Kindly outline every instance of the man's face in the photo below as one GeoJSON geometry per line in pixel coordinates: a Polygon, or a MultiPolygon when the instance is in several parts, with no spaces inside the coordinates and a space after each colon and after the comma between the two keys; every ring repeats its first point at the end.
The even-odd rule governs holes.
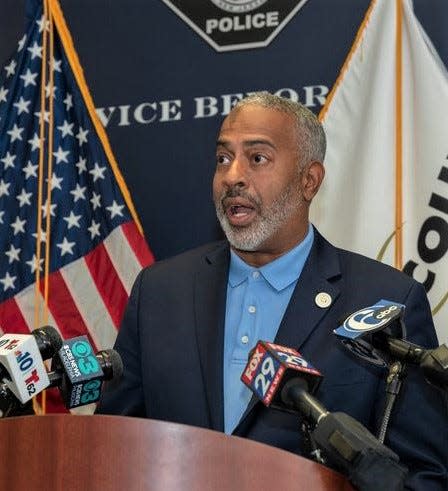
{"type": "Polygon", "coordinates": [[[217,165],[213,183],[213,195],[218,218],[229,241],[234,248],[243,251],[262,251],[284,253],[301,240],[308,221],[308,205],[303,201],[301,179],[298,162],[299,156],[297,131],[293,117],[285,113],[255,105],[248,105],[229,115],[224,121],[218,138],[216,156],[217,165]]]}

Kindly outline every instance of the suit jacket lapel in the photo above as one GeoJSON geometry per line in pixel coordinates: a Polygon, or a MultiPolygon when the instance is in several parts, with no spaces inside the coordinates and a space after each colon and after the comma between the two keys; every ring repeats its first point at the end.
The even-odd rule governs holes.
{"type": "Polygon", "coordinates": [[[275,342],[281,345],[293,347],[300,350],[300,348],[326,314],[340,294],[339,286],[329,280],[340,276],[340,270],[339,261],[334,247],[329,244],[316,230],[314,244],[281,323],[276,337],[275,342]],[[319,300],[318,294],[327,294],[331,300],[326,307],[319,300]]]}
{"type": "MultiPolygon", "coordinates": [[[[280,325],[275,339],[275,343],[300,350],[300,348],[318,325],[340,294],[340,290],[337,285],[329,281],[334,278],[340,276],[340,267],[335,248],[330,244],[315,230],[315,236],[314,243],[280,325]],[[320,307],[316,301],[318,293],[327,293],[332,300],[328,307],[320,307]]],[[[251,412],[258,400],[255,396],[253,396],[234,433],[239,434],[240,425],[251,412]]]]}
{"type": "Polygon", "coordinates": [[[229,249],[226,243],[222,243],[216,250],[206,256],[203,263],[197,272],[194,285],[194,299],[196,322],[196,332],[205,391],[209,407],[211,428],[220,431],[224,430],[223,376],[224,327],[225,323],[225,310],[228,274],[229,260],[229,249]]]}

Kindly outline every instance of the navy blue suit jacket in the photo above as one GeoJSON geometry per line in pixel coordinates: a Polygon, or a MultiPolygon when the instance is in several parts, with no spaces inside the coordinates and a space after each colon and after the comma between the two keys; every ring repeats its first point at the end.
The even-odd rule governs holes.
{"type": "MultiPolygon", "coordinates": [[[[136,281],[116,344],[125,366],[123,379],[119,387],[105,393],[98,412],[147,417],[223,431],[223,348],[226,293],[230,253],[227,241],[201,247],[168,260],[159,262],[141,272],[136,281]]],[[[359,255],[335,248],[316,232],[312,249],[281,323],[275,342],[282,345],[296,348],[325,376],[316,396],[329,410],[347,412],[376,434],[383,407],[385,371],[353,356],[338,341],[332,331],[347,314],[385,299],[406,304],[405,319],[409,340],[426,347],[436,347],[437,341],[426,296],[422,285],[394,269],[359,255]],[[333,300],[329,308],[320,308],[314,300],[319,292],[327,292],[333,300]]],[[[416,369],[410,368],[400,398],[394,409],[386,442],[410,469],[409,488],[425,491],[448,490],[447,470],[448,454],[448,419],[446,403],[439,392],[427,383],[416,369]]],[[[261,442],[300,454],[303,450],[298,416],[266,408],[253,398],[233,434],[261,442]]]]}

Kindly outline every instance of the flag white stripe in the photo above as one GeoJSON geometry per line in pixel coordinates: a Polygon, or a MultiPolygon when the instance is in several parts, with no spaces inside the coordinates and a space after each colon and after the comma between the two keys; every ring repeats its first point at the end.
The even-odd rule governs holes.
{"type": "MultiPolygon", "coordinates": [[[[36,327],[43,327],[34,325],[35,319],[34,317],[35,313],[35,284],[32,284],[23,290],[14,297],[19,308],[30,330],[36,327]]],[[[51,326],[56,328],[61,334],[61,326],[58,326],[55,320],[50,311],[48,311],[48,320],[47,324],[51,326]]],[[[40,319],[43,319],[43,314],[44,300],[41,294],[39,303],[40,307],[40,319]]]]}
{"type": "Polygon", "coordinates": [[[103,243],[109,255],[110,259],[113,264],[117,274],[123,285],[127,294],[129,295],[136,277],[142,268],[136,256],[123,232],[121,227],[116,227],[103,242],[103,243]]]}
{"type": "Polygon", "coordinates": [[[110,315],[98,291],[87,266],[84,259],[81,258],[60,269],[60,273],[64,280],[76,306],[86,325],[92,338],[98,349],[108,349],[112,347],[115,341],[117,331],[110,315]]]}

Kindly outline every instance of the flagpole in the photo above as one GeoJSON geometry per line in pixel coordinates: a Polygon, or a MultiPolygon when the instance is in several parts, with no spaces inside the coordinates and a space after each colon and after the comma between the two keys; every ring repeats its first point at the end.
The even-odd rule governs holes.
{"type": "Polygon", "coordinates": [[[53,159],[54,122],[54,68],[53,64],[54,60],[54,27],[52,13],[47,5],[47,10],[49,26],[49,47],[47,61],[48,59],[48,69],[49,75],[48,80],[49,92],[48,96],[49,102],[48,146],[47,149],[47,180],[46,203],[46,214],[45,235],[46,239],[45,243],[44,296],[44,309],[43,316],[44,324],[48,324],[49,313],[48,311],[49,289],[50,260],[51,240],[51,209],[52,187],[53,159]]]}
{"type": "Polygon", "coordinates": [[[46,74],[46,61],[48,45],[48,39],[46,25],[48,14],[48,2],[45,0],[43,2],[43,14],[42,47],[41,82],[40,91],[41,101],[39,121],[39,137],[40,141],[39,148],[38,179],[37,221],[36,234],[36,259],[35,282],[34,326],[35,329],[41,326],[41,302],[40,287],[41,283],[40,264],[42,253],[42,210],[43,194],[44,172],[44,156],[45,124],[46,102],[45,96],[46,74]]]}
{"type": "Polygon", "coordinates": [[[396,0],[396,58],[395,69],[396,73],[395,80],[395,138],[396,142],[395,147],[395,244],[395,253],[394,264],[397,269],[401,270],[403,267],[403,235],[402,231],[403,219],[403,153],[402,108],[402,0],[396,0]]]}

